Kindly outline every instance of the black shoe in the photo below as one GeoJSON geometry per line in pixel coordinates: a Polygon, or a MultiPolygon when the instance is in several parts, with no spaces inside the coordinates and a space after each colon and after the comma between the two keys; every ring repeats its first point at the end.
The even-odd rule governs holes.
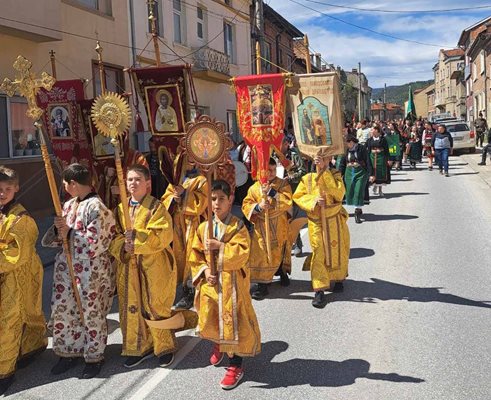
{"type": "Polygon", "coordinates": [[[314,300],[312,302],[313,307],[322,309],[323,308],[327,305],[327,298],[324,292],[322,291],[316,291],[315,294],[314,300]]]}
{"type": "Polygon", "coordinates": [[[60,357],[59,361],[58,362],[51,370],[51,374],[56,375],[62,374],[72,368],[77,364],[78,358],[70,357],[72,358],[60,357]]]}
{"type": "Polygon", "coordinates": [[[97,376],[100,372],[102,368],[103,362],[104,361],[99,361],[101,362],[93,363],[86,363],[84,369],[82,373],[81,379],[91,379],[97,376]]]}
{"type": "Polygon", "coordinates": [[[355,222],[358,224],[362,223],[361,216],[362,214],[362,210],[358,209],[355,209],[355,213],[354,218],[355,216],[355,222]]]}
{"type": "Polygon", "coordinates": [[[252,292],[251,297],[256,300],[262,300],[267,296],[269,292],[268,291],[267,284],[259,283],[257,285],[257,289],[252,292]]]}
{"type": "Polygon", "coordinates": [[[11,375],[11,376],[4,378],[0,379],[0,395],[4,394],[12,384],[14,381],[14,375],[11,375]]]}
{"type": "Polygon", "coordinates": [[[166,367],[170,365],[174,362],[174,354],[172,353],[168,353],[170,354],[166,354],[159,357],[159,365],[162,367],[166,367]]]}
{"type": "Polygon", "coordinates": [[[344,291],[344,286],[343,282],[336,282],[334,286],[332,291],[335,293],[340,293],[344,291]]]}
{"type": "Polygon", "coordinates": [[[280,285],[284,287],[286,287],[290,285],[290,279],[287,273],[283,271],[281,271],[280,274],[280,285]]]}
{"type": "Polygon", "coordinates": [[[127,357],[123,365],[127,368],[132,368],[137,366],[146,360],[152,357],[154,355],[151,353],[149,353],[143,356],[131,356],[127,357]]]}
{"type": "Polygon", "coordinates": [[[485,166],[486,164],[486,162],[484,161],[479,163],[476,165],[485,166]]]}
{"type": "Polygon", "coordinates": [[[175,309],[184,309],[188,310],[192,308],[194,305],[194,291],[193,289],[189,289],[185,291],[183,296],[175,306],[175,309]]]}

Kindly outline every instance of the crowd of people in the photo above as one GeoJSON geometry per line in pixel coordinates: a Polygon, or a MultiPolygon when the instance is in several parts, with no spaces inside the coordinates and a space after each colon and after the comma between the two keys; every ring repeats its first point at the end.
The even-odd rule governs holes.
{"type": "MultiPolygon", "coordinates": [[[[210,364],[217,366],[228,357],[228,368],[220,384],[223,389],[234,389],[244,376],[243,357],[253,357],[261,351],[261,335],[252,300],[264,300],[268,295],[268,287],[278,275],[281,286],[290,285],[291,255],[302,256],[302,245],[299,229],[306,223],[312,252],[304,261],[304,270],[310,270],[313,294],[312,306],[323,309],[328,301],[325,291],[342,292],[348,272],[350,241],[347,208],[352,210],[356,223],[362,223],[363,207],[369,203],[371,186],[373,195],[383,196],[385,186],[391,183],[391,170],[401,170],[408,162],[411,169],[426,155],[430,171],[435,157],[440,171],[448,176],[448,155],[452,153],[453,139],[442,124],[435,131],[430,123],[404,121],[369,124],[363,120],[355,128],[348,124],[345,129],[346,153],[333,157],[321,153],[312,160],[305,160],[296,148],[294,135],[286,135],[281,147],[269,162],[267,186],[251,180],[233,193],[230,183],[217,179],[211,185],[189,166],[181,183],[157,189],[155,148],[148,157],[150,169],[141,163],[126,167],[126,185],[130,201],[111,210],[94,191],[91,173],[84,165],[71,164],[62,173],[64,190],[72,197],[64,205],[62,214],[42,238],[42,246],[61,247],[55,259],[50,319],[47,325],[41,307],[43,269],[35,248],[38,232],[35,221],[16,199],[20,183],[15,170],[0,166],[0,353],[0,395],[12,384],[15,372],[47,347],[47,326],[53,336],[53,352],[60,358],[50,371],[55,375],[65,373],[83,359],[85,364],[81,378],[90,379],[101,373],[108,336],[107,318],[116,292],[118,297],[124,368],[132,368],[156,355],[162,368],[171,365],[177,350],[176,330],[196,327],[201,338],[211,341],[210,364]],[[213,215],[211,232],[205,217],[210,199],[213,215]],[[234,202],[240,206],[239,216],[231,212],[234,202]],[[176,293],[183,294],[174,305],[176,293]]],[[[235,151],[238,161],[250,164],[250,149],[243,143],[235,151]]]]}

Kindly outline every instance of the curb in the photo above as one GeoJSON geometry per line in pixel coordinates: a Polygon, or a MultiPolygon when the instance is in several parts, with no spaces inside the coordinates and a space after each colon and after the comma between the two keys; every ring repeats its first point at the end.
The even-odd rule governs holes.
{"type": "Polygon", "coordinates": [[[482,148],[478,153],[470,154],[464,154],[459,156],[467,162],[469,167],[474,171],[478,173],[479,177],[491,188],[491,160],[488,160],[488,165],[484,166],[479,166],[478,164],[481,160],[481,154],[482,148]]]}

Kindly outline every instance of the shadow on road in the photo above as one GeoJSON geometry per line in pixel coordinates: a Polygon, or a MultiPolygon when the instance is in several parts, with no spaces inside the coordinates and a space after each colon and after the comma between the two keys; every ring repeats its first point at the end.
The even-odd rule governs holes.
{"type": "Polygon", "coordinates": [[[362,219],[368,222],[369,220],[370,222],[377,221],[399,220],[410,220],[419,218],[418,216],[414,215],[397,214],[389,215],[382,215],[367,213],[362,215],[362,219]]]}
{"type": "Polygon", "coordinates": [[[478,172],[463,172],[461,173],[454,173],[450,174],[450,176],[454,176],[471,175],[475,175],[480,173],[478,172]]]}
{"type": "Polygon", "coordinates": [[[364,258],[373,256],[376,252],[372,249],[364,248],[351,248],[350,250],[350,254],[349,258],[351,259],[364,258]]]}
{"type": "Polygon", "coordinates": [[[443,287],[416,287],[408,286],[375,278],[371,278],[371,282],[350,280],[345,281],[345,289],[343,293],[328,294],[329,301],[335,302],[342,301],[369,303],[377,303],[376,299],[382,301],[391,300],[405,300],[411,302],[437,302],[458,305],[486,308],[491,308],[491,302],[483,301],[478,301],[440,292],[443,287]]]}
{"type": "Polygon", "coordinates": [[[370,373],[370,363],[362,359],[350,359],[342,361],[337,361],[314,359],[306,359],[296,358],[276,363],[273,358],[289,349],[289,344],[283,341],[271,341],[262,344],[262,352],[253,360],[254,368],[247,368],[244,381],[259,383],[251,387],[267,389],[305,385],[316,387],[338,387],[352,385],[359,378],[396,382],[419,383],[424,382],[423,379],[391,373],[370,373]]]}
{"type": "Polygon", "coordinates": [[[397,192],[395,193],[385,193],[382,197],[371,195],[370,200],[381,199],[386,199],[397,198],[405,196],[412,196],[429,195],[429,193],[425,192],[397,192]]]}
{"type": "Polygon", "coordinates": [[[392,182],[403,182],[412,181],[415,179],[402,178],[404,179],[396,179],[392,178],[391,181],[392,182]]]}

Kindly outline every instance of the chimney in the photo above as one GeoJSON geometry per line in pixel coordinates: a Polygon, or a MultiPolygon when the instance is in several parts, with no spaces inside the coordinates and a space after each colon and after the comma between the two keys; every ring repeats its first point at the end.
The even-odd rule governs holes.
{"type": "Polygon", "coordinates": [[[315,64],[318,69],[321,69],[321,63],[322,65],[321,57],[321,53],[315,53],[315,64]]]}

